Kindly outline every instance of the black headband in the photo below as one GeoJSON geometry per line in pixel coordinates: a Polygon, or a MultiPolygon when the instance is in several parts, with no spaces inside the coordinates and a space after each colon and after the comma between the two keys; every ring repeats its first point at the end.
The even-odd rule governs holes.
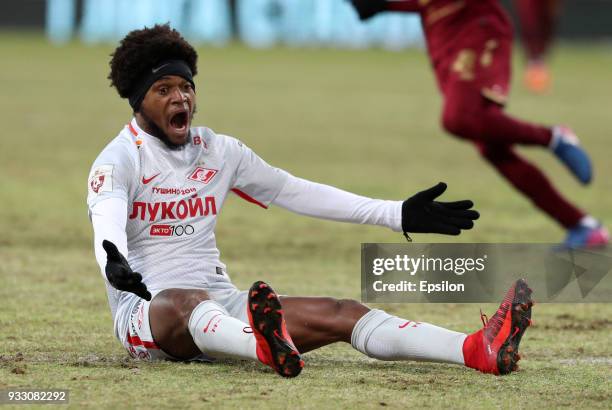
{"type": "Polygon", "coordinates": [[[188,65],[183,60],[166,60],[168,61],[163,61],[156,66],[145,72],[139,82],[134,87],[129,97],[129,103],[133,110],[137,112],[140,107],[141,103],[149,89],[156,81],[165,76],[172,75],[180,76],[190,83],[195,91],[195,86],[192,73],[188,65]]]}

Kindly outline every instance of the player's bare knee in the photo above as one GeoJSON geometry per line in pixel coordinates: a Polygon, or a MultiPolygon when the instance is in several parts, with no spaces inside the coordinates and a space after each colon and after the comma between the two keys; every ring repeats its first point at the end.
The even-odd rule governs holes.
{"type": "Polygon", "coordinates": [[[337,341],[341,341],[350,342],[352,331],[355,325],[360,318],[369,311],[369,308],[355,300],[349,299],[333,299],[333,313],[329,318],[331,322],[328,328],[330,332],[330,337],[337,341]]]}
{"type": "Polygon", "coordinates": [[[167,327],[172,328],[173,332],[181,332],[187,329],[188,324],[191,313],[196,306],[203,301],[209,299],[207,292],[195,289],[165,289],[154,297],[151,303],[149,314],[158,318],[169,325],[167,327]]]}
{"type": "Polygon", "coordinates": [[[330,336],[334,336],[338,340],[344,340],[350,337],[351,332],[354,326],[361,317],[369,311],[369,308],[356,300],[348,299],[336,299],[330,298],[332,308],[328,317],[329,322],[327,328],[330,332],[330,336]]]}
{"type": "Polygon", "coordinates": [[[358,301],[351,299],[341,299],[336,301],[337,303],[338,315],[346,319],[352,319],[357,320],[370,309],[358,301]]]}

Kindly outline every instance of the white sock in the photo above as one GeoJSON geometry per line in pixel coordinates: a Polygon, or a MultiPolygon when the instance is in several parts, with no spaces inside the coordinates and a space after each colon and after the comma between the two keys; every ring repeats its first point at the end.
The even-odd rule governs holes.
{"type": "Polygon", "coordinates": [[[582,217],[579,223],[581,226],[593,229],[598,228],[600,224],[596,219],[589,215],[584,215],[586,216],[582,217]]]}
{"type": "Polygon", "coordinates": [[[355,349],[371,357],[382,360],[410,360],[444,362],[464,364],[463,351],[463,343],[467,335],[449,330],[426,323],[405,320],[391,315],[383,311],[374,309],[370,311],[361,318],[354,327],[351,338],[351,344],[355,349]]]}
{"type": "Polygon", "coordinates": [[[207,300],[202,302],[192,311],[189,322],[188,327],[195,343],[202,352],[215,358],[228,357],[234,358],[258,360],[256,353],[256,340],[249,325],[229,315],[226,309],[217,302],[211,300],[207,300]]]}
{"type": "Polygon", "coordinates": [[[559,126],[553,126],[552,129],[552,136],[551,140],[549,144],[549,149],[553,151],[555,150],[561,141],[574,145],[579,145],[580,143],[578,137],[574,134],[572,130],[568,129],[567,127],[559,126]]]}
{"type": "Polygon", "coordinates": [[[551,140],[550,140],[549,144],[549,148],[552,152],[553,151],[557,148],[558,145],[561,140],[561,136],[557,130],[557,127],[553,127],[551,140]]]}

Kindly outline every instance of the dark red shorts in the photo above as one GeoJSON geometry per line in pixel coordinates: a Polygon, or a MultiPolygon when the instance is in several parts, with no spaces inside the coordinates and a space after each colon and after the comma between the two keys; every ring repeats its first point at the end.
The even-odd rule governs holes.
{"type": "Polygon", "coordinates": [[[511,31],[499,27],[494,20],[484,17],[468,24],[453,40],[449,50],[434,63],[434,69],[441,92],[446,95],[459,87],[461,89],[471,88],[489,100],[504,105],[508,97],[511,75],[512,44],[513,40],[511,31]]]}

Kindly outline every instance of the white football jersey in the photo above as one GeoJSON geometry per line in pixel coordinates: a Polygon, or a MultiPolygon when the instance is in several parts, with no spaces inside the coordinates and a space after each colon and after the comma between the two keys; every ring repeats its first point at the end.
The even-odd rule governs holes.
{"type": "MultiPolygon", "coordinates": [[[[230,282],[217,249],[214,231],[217,219],[227,195],[231,190],[242,198],[266,208],[275,198],[289,177],[286,172],[270,166],[240,141],[232,137],[217,134],[205,127],[191,128],[191,141],[179,149],[170,149],[161,140],[146,133],[133,120],[108,144],[94,162],[88,180],[88,206],[90,210],[98,203],[108,198],[121,198],[129,203],[126,228],[128,251],[127,259],[132,269],[143,274],[143,281],[152,293],[169,288],[207,288],[212,282],[230,282]]],[[[114,315],[120,293],[109,287],[109,300],[114,315]]]]}

